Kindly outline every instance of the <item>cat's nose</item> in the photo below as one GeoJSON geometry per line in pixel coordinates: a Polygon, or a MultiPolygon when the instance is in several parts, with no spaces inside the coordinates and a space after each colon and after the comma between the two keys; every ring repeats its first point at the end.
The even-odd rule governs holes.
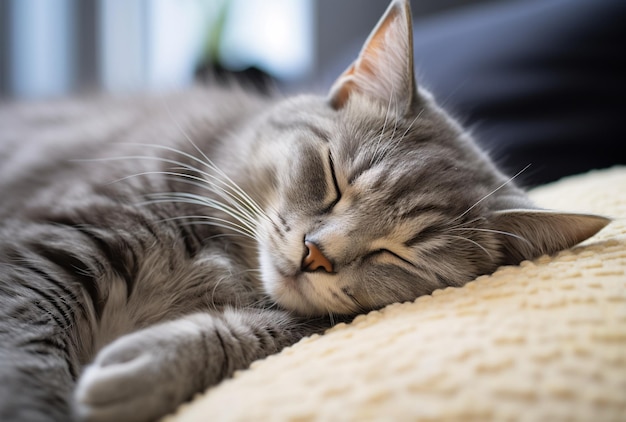
{"type": "Polygon", "coordinates": [[[305,245],[307,249],[306,254],[301,264],[301,270],[305,272],[312,272],[322,268],[325,272],[329,273],[333,273],[333,265],[324,255],[316,244],[310,241],[305,241],[305,245]]]}

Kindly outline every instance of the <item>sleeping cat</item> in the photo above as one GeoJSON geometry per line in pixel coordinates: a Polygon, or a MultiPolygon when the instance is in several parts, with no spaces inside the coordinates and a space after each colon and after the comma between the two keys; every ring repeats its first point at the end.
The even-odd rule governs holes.
{"type": "Polygon", "coordinates": [[[498,267],[570,247],[596,233],[609,222],[602,217],[537,210],[510,177],[503,176],[459,125],[441,110],[430,95],[414,81],[409,1],[393,1],[352,65],[340,76],[327,97],[306,95],[286,98],[253,94],[240,87],[206,87],[168,96],[164,100],[111,98],[32,105],[4,105],[1,110],[0,229],[0,415],[2,421],[63,421],[73,418],[92,421],[151,421],[174,410],[179,404],[249,364],[330,325],[336,320],[467,282],[498,267]]]}

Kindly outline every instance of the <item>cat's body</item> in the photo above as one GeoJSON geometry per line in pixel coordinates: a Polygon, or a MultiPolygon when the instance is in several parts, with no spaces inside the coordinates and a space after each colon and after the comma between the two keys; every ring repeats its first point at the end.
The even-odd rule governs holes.
{"type": "Polygon", "coordinates": [[[6,106],[0,109],[0,194],[0,420],[66,420],[70,413],[92,420],[150,420],[173,410],[178,404],[258,359],[328,326],[328,316],[351,315],[429,293],[438,288],[461,285],[500,266],[568,247],[598,231],[608,220],[598,217],[533,211],[531,202],[473,143],[469,136],[414,85],[408,4],[396,0],[373,33],[356,63],[340,78],[328,97],[300,96],[285,100],[246,92],[243,88],[199,88],[182,94],[140,99],[105,99],[36,106],[6,106]]]}

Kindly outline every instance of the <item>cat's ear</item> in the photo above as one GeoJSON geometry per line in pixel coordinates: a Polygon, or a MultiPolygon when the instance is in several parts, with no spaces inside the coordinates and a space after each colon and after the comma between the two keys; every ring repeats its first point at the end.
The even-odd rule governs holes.
{"type": "Polygon", "coordinates": [[[552,254],[571,247],[594,235],[608,224],[611,220],[601,216],[585,214],[566,213],[544,210],[506,210],[493,213],[489,220],[491,229],[497,231],[500,239],[504,265],[518,265],[521,261],[535,258],[545,254],[552,254]]]}
{"type": "Polygon", "coordinates": [[[330,90],[329,101],[333,108],[340,109],[347,103],[348,99],[353,93],[358,92],[393,107],[400,113],[406,113],[412,108],[417,99],[417,95],[413,64],[413,42],[411,12],[408,0],[393,0],[365,43],[358,57],[336,81],[330,90]]]}

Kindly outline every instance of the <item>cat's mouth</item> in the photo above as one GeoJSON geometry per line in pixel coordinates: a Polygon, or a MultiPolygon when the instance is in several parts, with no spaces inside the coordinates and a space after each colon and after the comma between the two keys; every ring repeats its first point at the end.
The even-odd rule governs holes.
{"type": "Polygon", "coordinates": [[[259,247],[259,261],[262,285],[265,292],[272,300],[285,309],[304,316],[322,316],[330,314],[341,314],[348,315],[358,312],[358,307],[346,292],[351,292],[350,288],[342,278],[335,268],[331,268],[332,272],[328,271],[323,260],[318,256],[312,256],[313,265],[307,265],[307,254],[305,253],[302,261],[293,260],[284,254],[279,254],[276,249],[269,247],[259,247]]]}
{"type": "Polygon", "coordinates": [[[349,305],[349,300],[342,300],[343,295],[341,291],[337,291],[325,281],[318,279],[324,275],[311,274],[299,272],[298,274],[291,276],[281,276],[268,283],[264,280],[262,281],[269,296],[280,305],[289,310],[302,315],[311,316],[319,316],[331,314],[343,314],[347,315],[355,313],[356,309],[349,305]]]}
{"type": "Polygon", "coordinates": [[[304,296],[301,291],[297,278],[297,273],[288,269],[287,265],[278,263],[266,248],[260,248],[259,255],[259,260],[262,286],[266,293],[277,303],[291,310],[298,311],[298,307],[311,307],[305,301],[304,296]],[[299,301],[293,298],[301,297],[299,301]]]}
{"type": "Polygon", "coordinates": [[[321,308],[311,300],[309,290],[310,281],[306,275],[301,273],[294,275],[281,275],[277,270],[276,277],[269,279],[264,276],[263,281],[264,288],[273,300],[283,307],[298,314],[309,315],[315,315],[324,314],[325,310],[321,308]]]}

